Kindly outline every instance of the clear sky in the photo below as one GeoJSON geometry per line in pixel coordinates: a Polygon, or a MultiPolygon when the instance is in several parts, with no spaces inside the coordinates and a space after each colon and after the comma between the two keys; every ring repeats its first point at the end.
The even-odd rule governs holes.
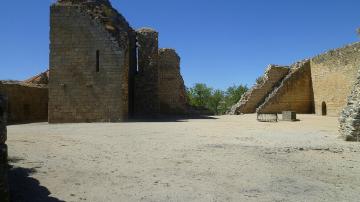
{"type": "MultiPolygon", "coordinates": [[[[200,82],[222,89],[234,84],[243,84],[252,85],[257,77],[261,75],[268,64],[282,64],[287,65],[299,60],[311,57],[332,48],[340,47],[346,44],[359,41],[355,31],[360,25],[360,0],[354,0],[150,0],[112,0],[113,5],[125,16],[134,28],[147,27],[152,27],[160,32],[160,47],[177,49],[182,59],[181,71],[187,86],[200,82]]],[[[48,69],[49,41],[49,6],[55,0],[12,0],[1,2],[0,23],[0,79],[7,79],[22,80],[48,69]]]]}

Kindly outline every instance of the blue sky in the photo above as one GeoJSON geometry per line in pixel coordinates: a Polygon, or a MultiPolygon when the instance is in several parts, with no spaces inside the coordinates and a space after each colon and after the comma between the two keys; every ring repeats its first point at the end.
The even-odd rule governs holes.
{"type": "MultiPolygon", "coordinates": [[[[243,84],[252,85],[257,77],[261,75],[268,64],[282,64],[287,65],[304,58],[308,58],[332,48],[340,47],[346,44],[359,41],[355,31],[360,25],[360,0],[170,0],[112,0],[113,5],[125,16],[134,28],[147,27],[152,27],[160,32],[160,47],[176,48],[182,59],[182,73],[187,86],[200,82],[205,83],[213,87],[223,89],[234,84],[243,84]]],[[[53,0],[13,0],[2,2],[0,16],[0,79],[8,79],[23,80],[47,69],[48,65],[49,45],[49,7],[53,0]]]]}

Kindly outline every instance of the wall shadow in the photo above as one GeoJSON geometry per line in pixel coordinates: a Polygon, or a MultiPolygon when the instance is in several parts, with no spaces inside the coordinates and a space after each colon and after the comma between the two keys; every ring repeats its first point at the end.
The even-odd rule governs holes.
{"type": "Polygon", "coordinates": [[[10,191],[10,196],[11,202],[65,202],[58,199],[50,196],[51,192],[45,187],[40,185],[40,182],[36,179],[31,177],[30,174],[36,173],[36,169],[30,169],[26,168],[16,167],[9,165],[9,170],[8,174],[10,191]]]}
{"type": "Polygon", "coordinates": [[[188,115],[166,116],[162,115],[160,116],[146,117],[136,116],[129,118],[126,122],[132,123],[141,122],[187,122],[188,120],[201,119],[213,120],[217,120],[218,118],[206,115],[188,115]]]}

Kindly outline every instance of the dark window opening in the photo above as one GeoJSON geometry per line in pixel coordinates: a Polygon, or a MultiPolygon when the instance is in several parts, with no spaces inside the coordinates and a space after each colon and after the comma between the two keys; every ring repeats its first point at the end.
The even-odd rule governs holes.
{"type": "Polygon", "coordinates": [[[100,52],[98,49],[96,52],[96,72],[99,72],[100,70],[100,52]]]}
{"type": "Polygon", "coordinates": [[[325,102],[322,102],[322,116],[326,116],[327,114],[327,106],[325,102]]]}
{"type": "Polygon", "coordinates": [[[139,71],[139,53],[140,45],[137,40],[136,45],[136,73],[140,72],[139,71]]]}

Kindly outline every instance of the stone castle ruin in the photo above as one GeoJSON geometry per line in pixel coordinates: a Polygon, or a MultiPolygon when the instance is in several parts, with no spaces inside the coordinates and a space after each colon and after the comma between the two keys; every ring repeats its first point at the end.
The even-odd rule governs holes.
{"type": "Polygon", "coordinates": [[[340,124],[340,133],[349,140],[353,140],[359,136],[360,127],[359,108],[359,84],[358,72],[360,68],[360,43],[354,43],[341,48],[329,51],[308,60],[298,62],[288,68],[271,65],[266,71],[263,81],[259,84],[257,84],[246,93],[237,104],[233,106],[229,113],[234,115],[250,113],[269,114],[280,113],[283,111],[293,111],[298,113],[309,114],[313,113],[323,116],[333,116],[338,117],[341,113],[340,124]]]}
{"type": "Polygon", "coordinates": [[[60,0],[51,7],[50,66],[49,98],[49,123],[72,122],[121,121],[133,115],[138,116],[155,116],[161,114],[186,114],[187,101],[184,97],[185,87],[180,72],[180,59],[174,50],[158,48],[158,32],[149,28],[145,28],[135,31],[129,24],[124,17],[113,8],[108,0],[87,1],[83,0],[60,0]]]}

